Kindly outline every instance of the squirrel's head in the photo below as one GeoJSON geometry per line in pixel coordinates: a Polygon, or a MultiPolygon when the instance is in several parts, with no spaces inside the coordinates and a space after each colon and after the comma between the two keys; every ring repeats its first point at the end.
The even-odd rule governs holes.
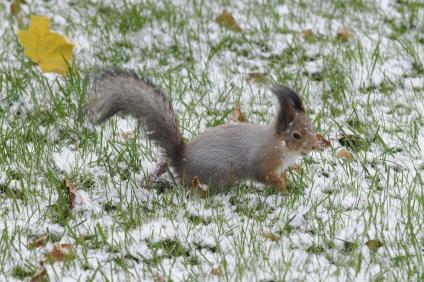
{"type": "Polygon", "coordinates": [[[318,148],[317,142],[316,133],[313,129],[309,119],[305,112],[304,106],[301,98],[296,92],[286,86],[278,85],[273,85],[271,89],[278,99],[280,107],[276,120],[274,123],[275,133],[285,144],[289,152],[295,154],[306,155],[310,152],[318,148]]]}

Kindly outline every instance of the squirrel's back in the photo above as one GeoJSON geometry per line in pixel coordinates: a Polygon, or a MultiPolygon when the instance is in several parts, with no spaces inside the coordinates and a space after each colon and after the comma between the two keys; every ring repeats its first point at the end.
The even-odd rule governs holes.
{"type": "Polygon", "coordinates": [[[264,165],[272,162],[275,158],[275,162],[280,162],[284,147],[282,142],[278,142],[271,128],[263,125],[248,123],[228,123],[217,127],[209,128],[204,132],[191,140],[187,144],[184,156],[184,177],[183,182],[188,184],[196,175],[201,181],[201,182],[210,186],[216,190],[221,190],[236,181],[250,179],[254,179],[257,171],[264,165]]]}

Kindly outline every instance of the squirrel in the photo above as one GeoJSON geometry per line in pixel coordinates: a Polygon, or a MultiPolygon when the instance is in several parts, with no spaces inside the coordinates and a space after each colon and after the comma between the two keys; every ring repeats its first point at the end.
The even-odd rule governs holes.
{"type": "Polygon", "coordinates": [[[280,192],[287,194],[286,170],[299,158],[306,155],[319,147],[319,141],[307,115],[301,98],[296,92],[288,87],[276,84],[271,86],[271,90],[278,99],[279,109],[275,119],[270,125],[264,125],[249,123],[229,123],[206,129],[203,133],[186,142],[181,133],[177,116],[173,109],[172,105],[162,90],[155,85],[150,79],[139,77],[134,71],[118,69],[104,71],[95,77],[92,84],[93,92],[87,104],[87,110],[96,124],[100,124],[117,113],[133,116],[142,121],[148,137],[163,149],[170,167],[175,171],[177,178],[182,185],[188,187],[195,177],[208,187],[209,191],[224,191],[234,183],[245,180],[254,180],[274,187],[280,192]]]}

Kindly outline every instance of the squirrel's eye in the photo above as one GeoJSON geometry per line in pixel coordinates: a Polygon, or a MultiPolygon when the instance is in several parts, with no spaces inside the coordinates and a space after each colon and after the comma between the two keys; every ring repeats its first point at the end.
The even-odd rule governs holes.
{"type": "Polygon", "coordinates": [[[301,139],[301,135],[297,132],[294,132],[292,136],[293,136],[294,139],[301,139]]]}

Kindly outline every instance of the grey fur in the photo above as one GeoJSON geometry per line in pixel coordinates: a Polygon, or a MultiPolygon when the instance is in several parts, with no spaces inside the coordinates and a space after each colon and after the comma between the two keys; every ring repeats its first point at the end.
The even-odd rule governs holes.
{"type": "Polygon", "coordinates": [[[94,79],[92,96],[87,107],[97,124],[101,123],[109,118],[119,112],[141,119],[144,123],[145,128],[150,139],[154,140],[165,152],[171,165],[178,168],[181,166],[182,155],[185,145],[179,127],[177,118],[169,101],[160,89],[155,86],[148,78],[139,78],[134,72],[117,69],[105,72],[94,79]]]}
{"type": "Polygon", "coordinates": [[[186,147],[184,166],[184,176],[183,183],[188,184],[197,175],[203,183],[207,184],[214,190],[221,190],[235,182],[250,179],[256,179],[258,172],[263,163],[267,162],[275,156],[281,156],[281,153],[284,149],[281,142],[276,139],[273,131],[270,127],[257,124],[247,123],[238,123],[234,124],[226,124],[208,129],[204,132],[191,140],[186,147]]]}

